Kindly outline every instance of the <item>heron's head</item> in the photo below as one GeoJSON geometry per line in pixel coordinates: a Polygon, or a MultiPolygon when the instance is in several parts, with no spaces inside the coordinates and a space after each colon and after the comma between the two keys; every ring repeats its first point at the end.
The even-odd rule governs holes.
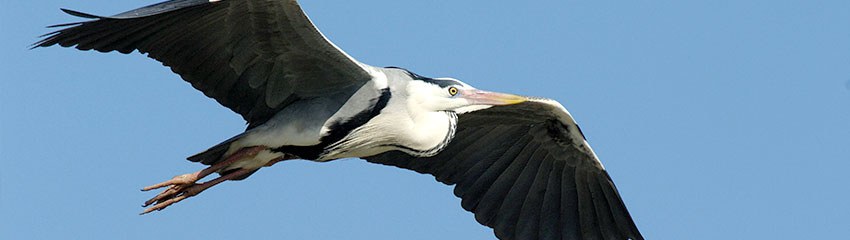
{"type": "Polygon", "coordinates": [[[480,90],[458,80],[450,78],[419,78],[413,80],[408,86],[408,91],[411,102],[409,104],[414,104],[428,111],[457,111],[462,108],[477,106],[508,105],[524,102],[528,99],[523,97],[511,94],[492,92],[480,90]]]}

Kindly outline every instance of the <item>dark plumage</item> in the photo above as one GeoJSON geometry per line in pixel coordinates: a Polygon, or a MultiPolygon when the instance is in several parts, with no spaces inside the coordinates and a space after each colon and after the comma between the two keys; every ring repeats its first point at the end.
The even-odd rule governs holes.
{"type": "Polygon", "coordinates": [[[536,102],[529,102],[512,105],[499,106],[460,115],[458,128],[454,142],[436,156],[428,158],[415,158],[400,152],[389,152],[381,155],[365,158],[371,162],[395,166],[434,175],[438,181],[451,185],[456,184],[454,194],[463,199],[462,205],[464,209],[475,213],[476,220],[480,223],[494,228],[499,239],[555,239],[561,235],[565,239],[617,239],[642,239],[612,181],[597,160],[578,149],[569,136],[569,128],[547,116],[546,107],[536,102]]]}
{"type": "Polygon", "coordinates": [[[433,175],[442,183],[456,185],[454,194],[462,199],[462,208],[475,213],[476,221],[493,228],[497,237],[503,239],[643,239],[609,176],[570,114],[555,100],[482,91],[455,79],[423,77],[401,68],[378,68],[357,62],[322,36],[294,0],[174,0],[106,17],[65,10],[68,14],[93,20],[52,26],[65,28],[47,34],[35,47],[58,45],[86,50],[129,52],[136,50],[168,66],[194,87],[240,115],[248,122],[248,130],[187,159],[212,166],[198,172],[181,175],[162,183],[146,187],[145,191],[166,187],[164,191],[144,204],[152,206],[142,213],[163,209],[223,181],[244,179],[261,168],[283,160],[298,159],[325,161],[353,157],[433,175]],[[203,177],[216,172],[223,176],[207,182],[197,183],[203,177]]]}

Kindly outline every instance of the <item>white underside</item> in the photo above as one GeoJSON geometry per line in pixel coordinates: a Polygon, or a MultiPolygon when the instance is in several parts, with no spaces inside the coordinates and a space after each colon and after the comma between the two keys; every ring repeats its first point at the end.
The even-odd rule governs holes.
{"type": "MultiPolygon", "coordinates": [[[[258,146],[265,146],[272,149],[283,146],[313,146],[321,143],[321,138],[329,133],[330,125],[354,114],[367,107],[368,101],[348,101],[340,109],[328,109],[338,104],[331,99],[317,98],[309,101],[302,101],[291,104],[278,113],[265,123],[251,130],[232,143],[224,156],[229,156],[244,148],[258,146]]],[[[362,87],[350,99],[373,99],[376,89],[387,88],[387,77],[381,71],[373,71],[369,70],[374,79],[362,87]]],[[[228,167],[224,171],[237,168],[259,168],[274,160],[283,156],[283,154],[265,150],[259,153],[252,159],[239,161],[228,167]]],[[[358,145],[349,146],[348,152],[328,156],[315,161],[324,161],[346,157],[357,157],[373,155],[388,150],[382,149],[369,149],[362,142],[358,148],[358,145]]],[[[354,131],[367,132],[372,132],[373,125],[368,124],[354,131]]]]}

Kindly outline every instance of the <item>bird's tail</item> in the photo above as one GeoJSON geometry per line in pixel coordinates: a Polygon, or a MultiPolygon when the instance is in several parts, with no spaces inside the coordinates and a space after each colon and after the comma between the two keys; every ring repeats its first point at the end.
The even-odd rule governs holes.
{"type": "Polygon", "coordinates": [[[199,162],[206,165],[212,165],[223,159],[224,157],[223,155],[229,150],[231,143],[238,139],[242,134],[236,136],[222,142],[202,152],[196,154],[187,158],[187,160],[194,162],[199,162]]]}
{"type": "MultiPolygon", "coordinates": [[[[231,144],[245,135],[246,132],[230,138],[204,151],[189,157],[187,159],[193,162],[199,162],[206,165],[212,165],[224,159],[227,156],[224,156],[230,148],[231,144]]],[[[246,174],[232,178],[231,180],[241,180],[246,178],[255,172],[260,169],[258,169],[246,174]]],[[[218,174],[225,175],[232,171],[239,170],[238,169],[230,169],[218,174]]]]}

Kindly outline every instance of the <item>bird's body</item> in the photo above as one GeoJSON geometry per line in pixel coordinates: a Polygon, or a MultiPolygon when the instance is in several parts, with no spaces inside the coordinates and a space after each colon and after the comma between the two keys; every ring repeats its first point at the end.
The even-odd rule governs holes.
{"type": "Polygon", "coordinates": [[[65,10],[69,14],[96,20],[55,26],[70,26],[47,35],[36,46],[74,46],[82,50],[115,51],[126,53],[136,50],[162,62],[194,87],[245,118],[248,123],[247,130],[189,158],[211,166],[196,173],[179,175],[168,181],[144,188],[145,191],[165,187],[163,191],[144,205],[154,205],[142,213],[158,210],[197,194],[223,181],[244,179],[261,168],[288,159],[323,161],[354,157],[434,175],[440,182],[456,185],[455,194],[462,199],[464,209],[474,212],[478,221],[495,229],[496,236],[502,239],[642,239],[611,180],[571,116],[559,102],[549,99],[483,91],[452,78],[427,78],[397,67],[380,68],[360,63],[327,40],[312,24],[295,0],[173,0],[106,17],[65,10]],[[216,172],[222,176],[207,182],[197,183],[203,177],[216,172]]]}
{"type": "MultiPolygon", "coordinates": [[[[255,168],[262,166],[274,159],[289,154],[302,159],[321,161],[352,157],[366,157],[393,150],[404,151],[412,155],[423,157],[432,156],[441,150],[453,137],[457,122],[456,112],[444,111],[423,111],[419,109],[423,104],[416,103],[417,99],[426,100],[414,95],[410,97],[408,89],[420,87],[426,83],[415,81],[404,69],[370,67],[374,76],[351,95],[344,98],[322,97],[298,101],[285,107],[266,122],[224,143],[228,149],[221,157],[226,157],[243,148],[262,145],[269,147],[251,161],[243,161],[228,168],[240,168],[244,166],[255,168]]],[[[220,159],[200,159],[199,161],[217,161],[220,159]]]]}

